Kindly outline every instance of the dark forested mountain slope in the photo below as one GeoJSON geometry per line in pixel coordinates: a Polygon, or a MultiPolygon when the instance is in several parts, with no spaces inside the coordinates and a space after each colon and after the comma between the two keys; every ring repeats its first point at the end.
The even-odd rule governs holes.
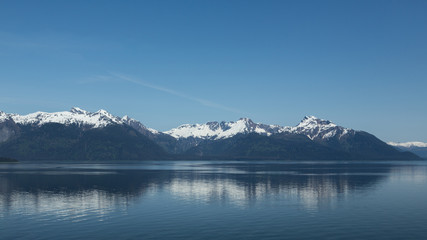
{"type": "Polygon", "coordinates": [[[202,158],[219,158],[223,157],[227,159],[249,159],[294,160],[390,160],[419,159],[416,155],[406,152],[400,152],[388,146],[384,146],[380,140],[367,137],[362,133],[338,142],[333,142],[323,143],[319,141],[314,141],[303,135],[281,134],[270,136],[264,136],[252,133],[247,135],[237,135],[231,138],[215,141],[205,141],[187,151],[185,155],[192,156],[198,156],[202,158]],[[364,141],[370,141],[365,144],[364,141]]]}
{"type": "Polygon", "coordinates": [[[160,146],[135,130],[127,126],[113,125],[100,128],[85,130],[75,125],[66,125],[55,123],[49,123],[36,128],[28,126],[21,126],[20,135],[13,138],[0,145],[0,156],[10,157],[22,160],[139,160],[166,159],[170,156],[160,146]]]}

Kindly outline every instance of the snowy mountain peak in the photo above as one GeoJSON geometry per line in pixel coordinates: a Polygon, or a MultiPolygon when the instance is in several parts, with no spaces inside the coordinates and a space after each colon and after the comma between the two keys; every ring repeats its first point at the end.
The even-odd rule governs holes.
{"type": "MultiPolygon", "coordinates": [[[[76,125],[81,126],[87,128],[95,128],[104,127],[108,125],[115,124],[126,124],[130,121],[129,117],[122,119],[113,115],[105,110],[102,109],[96,112],[92,113],[77,107],[73,107],[70,111],[56,112],[51,113],[43,112],[37,112],[24,115],[12,114],[0,113],[0,121],[4,121],[9,118],[13,120],[16,124],[27,125],[40,126],[49,123],[56,123],[68,125],[76,125]]],[[[136,120],[131,119],[136,122],[136,120]]]]}
{"type": "Polygon", "coordinates": [[[249,118],[241,118],[237,121],[239,122],[240,120],[240,122],[251,123],[249,124],[255,123],[249,118]]]}
{"type": "Polygon", "coordinates": [[[10,117],[10,116],[2,111],[0,111],[0,123],[5,121],[11,118],[10,117]]]}
{"type": "Polygon", "coordinates": [[[302,126],[306,126],[323,125],[332,125],[337,126],[331,122],[331,121],[318,118],[314,116],[305,116],[302,120],[299,125],[302,126]]]}
{"type": "Polygon", "coordinates": [[[311,115],[308,115],[304,116],[305,117],[301,120],[303,121],[313,119],[311,120],[318,119],[317,117],[311,115]]]}
{"type": "Polygon", "coordinates": [[[389,145],[397,147],[403,147],[407,148],[418,147],[422,148],[427,147],[427,143],[414,141],[415,142],[402,142],[404,143],[396,142],[388,142],[389,145]]]}
{"type": "Polygon", "coordinates": [[[313,140],[319,138],[323,139],[333,137],[338,135],[339,138],[343,136],[348,133],[353,133],[354,130],[338,126],[330,121],[318,118],[314,116],[305,116],[299,124],[295,127],[290,128],[290,132],[293,133],[306,135],[308,137],[313,140]]]}
{"type": "Polygon", "coordinates": [[[96,110],[95,114],[98,114],[109,117],[110,118],[119,118],[112,115],[112,114],[107,111],[103,109],[101,109],[97,111],[96,110]]]}
{"type": "Polygon", "coordinates": [[[77,107],[72,107],[74,108],[71,108],[70,112],[72,113],[81,114],[86,114],[90,113],[82,109],[77,107]]]}
{"type": "Polygon", "coordinates": [[[99,109],[99,110],[94,113],[106,114],[110,114],[105,110],[103,109],[99,109]]]}
{"type": "Polygon", "coordinates": [[[225,121],[219,122],[210,122],[203,124],[185,124],[178,127],[165,132],[164,133],[172,136],[177,139],[190,137],[204,139],[222,139],[231,137],[239,134],[256,133],[264,135],[271,135],[273,131],[278,133],[278,129],[281,126],[269,125],[254,123],[250,118],[241,118],[235,122],[234,121],[226,122],[225,121]]]}

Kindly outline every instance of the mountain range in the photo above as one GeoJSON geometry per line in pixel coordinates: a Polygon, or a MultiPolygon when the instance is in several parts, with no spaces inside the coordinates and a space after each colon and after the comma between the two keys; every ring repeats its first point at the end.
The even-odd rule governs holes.
{"type": "Polygon", "coordinates": [[[405,151],[400,151],[369,133],[339,126],[329,121],[310,116],[304,117],[300,123],[293,127],[256,123],[247,118],[242,118],[234,122],[210,122],[203,124],[185,124],[167,131],[161,132],[147,127],[140,122],[127,116],[119,117],[113,115],[104,110],[91,112],[75,107],[68,111],[50,113],[44,112],[37,112],[26,115],[11,114],[0,112],[0,156],[25,160],[145,160],[178,159],[237,159],[300,160],[396,160],[419,159],[418,155],[405,151]]]}
{"type": "Polygon", "coordinates": [[[393,146],[399,150],[405,152],[403,151],[408,151],[414,153],[419,156],[425,159],[427,159],[427,143],[421,142],[408,142],[400,143],[392,142],[388,142],[389,145],[393,146]]]}

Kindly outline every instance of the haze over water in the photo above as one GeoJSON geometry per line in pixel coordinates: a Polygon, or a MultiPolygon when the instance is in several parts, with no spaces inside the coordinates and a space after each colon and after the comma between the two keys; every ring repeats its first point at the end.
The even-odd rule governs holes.
{"type": "Polygon", "coordinates": [[[222,161],[201,162],[151,162],[119,164],[0,164],[0,234],[2,239],[83,239],[87,238],[112,239],[279,239],[285,238],[310,239],[317,238],[340,239],[421,239],[427,235],[427,187],[427,164],[423,162],[229,162],[222,161]]]}

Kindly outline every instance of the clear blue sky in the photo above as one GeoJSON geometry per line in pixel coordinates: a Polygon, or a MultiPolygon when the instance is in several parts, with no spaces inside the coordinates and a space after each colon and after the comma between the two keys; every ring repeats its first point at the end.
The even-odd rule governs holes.
{"type": "Polygon", "coordinates": [[[103,109],[120,116],[127,114],[152,128],[166,130],[184,123],[200,123],[217,120],[229,121],[244,117],[268,124],[295,125],[307,114],[331,120],[340,125],[370,132],[386,141],[427,141],[427,1],[193,1],[8,1],[0,0],[0,110],[11,113],[25,114],[36,111],[63,111],[75,106],[91,111],[103,109]]]}

